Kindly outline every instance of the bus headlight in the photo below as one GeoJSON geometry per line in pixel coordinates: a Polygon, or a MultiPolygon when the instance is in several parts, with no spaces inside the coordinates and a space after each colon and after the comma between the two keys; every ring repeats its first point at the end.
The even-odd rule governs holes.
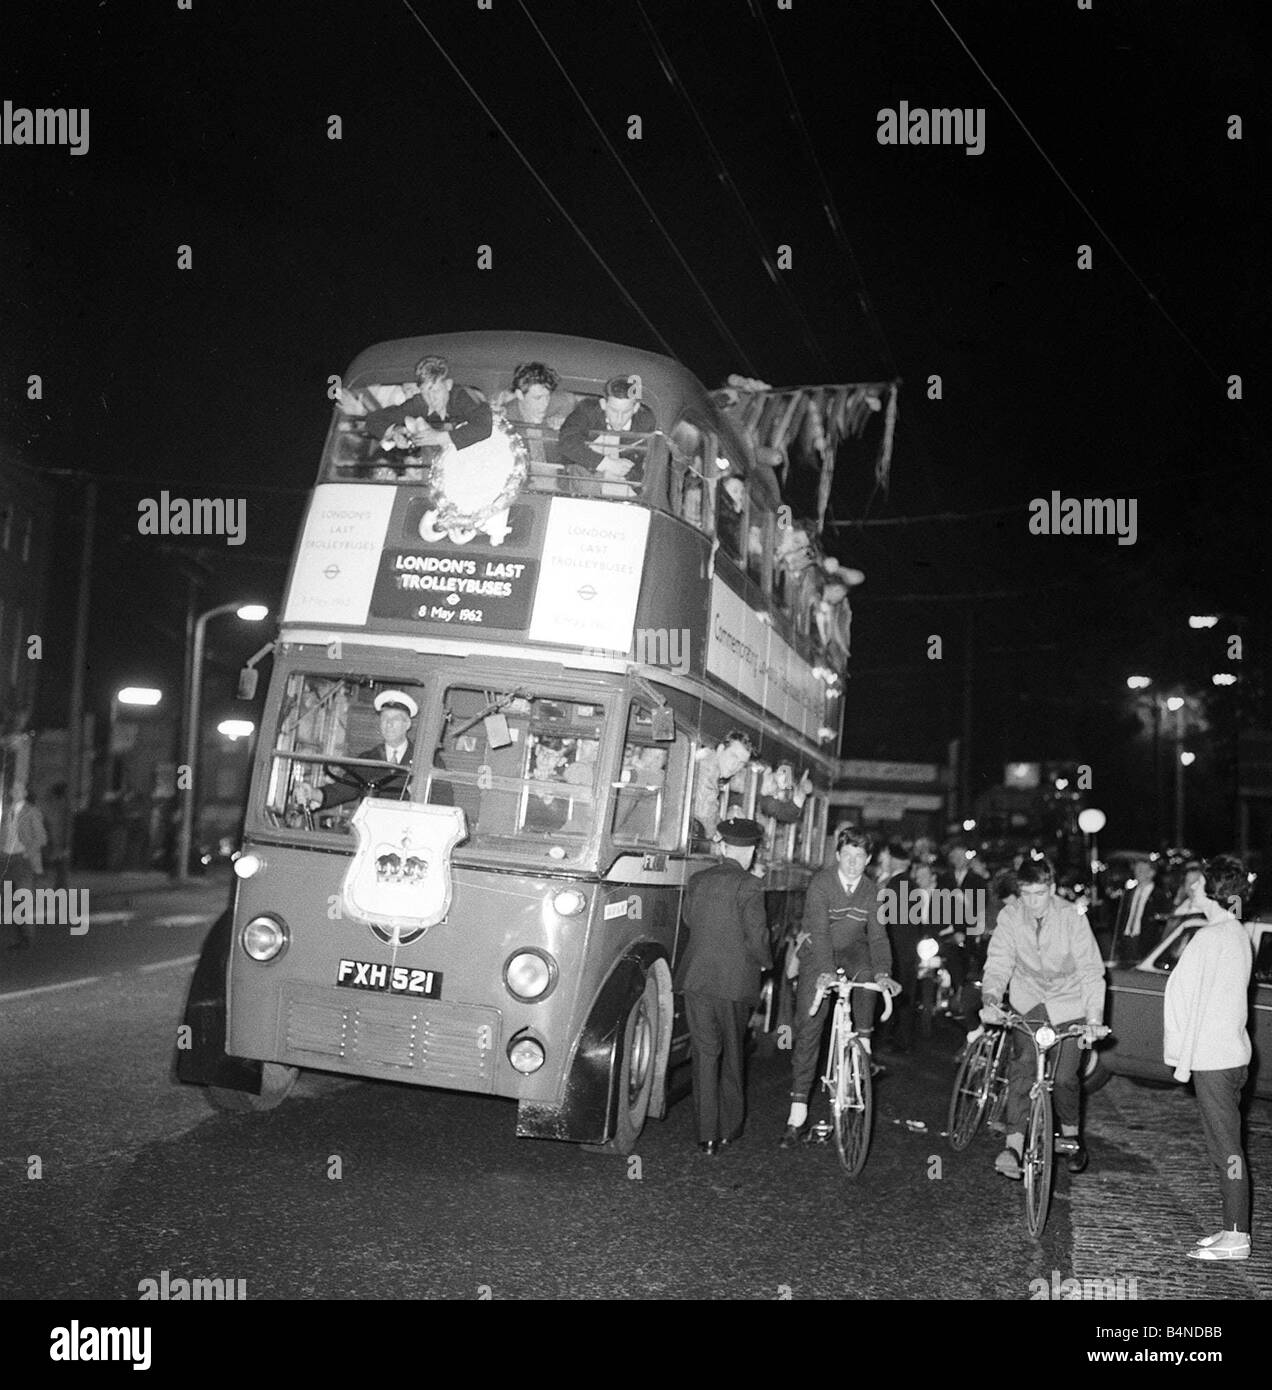
{"type": "Polygon", "coordinates": [[[536,1039],[525,1034],[512,1040],[509,1045],[508,1052],[509,1061],[515,1070],[522,1074],[532,1074],[541,1068],[546,1060],[543,1045],[536,1039]]]}
{"type": "Polygon", "coordinates": [[[1055,1044],[1057,1037],[1055,1030],[1048,1025],[1044,1025],[1037,1030],[1035,1037],[1040,1048],[1045,1049],[1049,1048],[1055,1044]]]}
{"type": "Polygon", "coordinates": [[[234,858],[233,867],[234,874],[244,880],[249,879],[259,873],[264,866],[264,862],[260,856],[254,853],[243,853],[234,858]]]}
{"type": "Polygon", "coordinates": [[[560,916],[573,916],[581,913],[587,908],[587,897],[581,890],[574,888],[566,888],[557,892],[552,899],[554,909],[560,916]]]}
{"type": "Polygon", "coordinates": [[[263,915],[251,918],[242,929],[240,937],[242,948],[253,960],[263,963],[276,959],[285,951],[289,937],[288,929],[280,920],[263,915]]]}
{"type": "Polygon", "coordinates": [[[530,1002],[544,998],[555,983],[557,972],[555,961],[544,952],[527,949],[519,951],[509,958],[504,967],[505,986],[514,997],[524,1002],[530,1002]]]}

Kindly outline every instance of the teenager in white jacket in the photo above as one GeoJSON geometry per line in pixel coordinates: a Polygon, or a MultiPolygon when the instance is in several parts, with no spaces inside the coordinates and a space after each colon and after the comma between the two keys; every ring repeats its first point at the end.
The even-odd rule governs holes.
{"type": "Polygon", "coordinates": [[[1250,936],[1232,909],[1240,910],[1240,895],[1247,881],[1244,865],[1234,857],[1219,857],[1205,866],[1205,893],[1194,901],[1208,919],[1183,951],[1168,980],[1164,998],[1164,1059],[1180,1082],[1193,1081],[1209,1156],[1219,1173],[1225,1229],[1198,1241],[1187,1255],[1203,1261],[1246,1259],[1250,1254],[1250,1183],[1246,1156],[1242,1148],[1240,1105],[1252,1052],[1247,1026],[1249,985],[1253,961],[1250,936]]]}

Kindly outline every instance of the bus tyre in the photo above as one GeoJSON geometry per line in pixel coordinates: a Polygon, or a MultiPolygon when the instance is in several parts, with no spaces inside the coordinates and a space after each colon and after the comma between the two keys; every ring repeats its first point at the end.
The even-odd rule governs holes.
{"type": "Polygon", "coordinates": [[[209,1087],[209,1097],[214,1108],[230,1113],[263,1113],[274,1109],[287,1098],[298,1076],[298,1068],[274,1063],[263,1063],[260,1095],[213,1085],[209,1087]]]}
{"type": "Polygon", "coordinates": [[[1099,1056],[1094,1050],[1090,1050],[1085,1061],[1082,1066],[1081,1081],[1083,1091],[1088,1094],[1092,1094],[1106,1085],[1112,1074],[1104,1065],[1099,1056]]]}
{"type": "Polygon", "coordinates": [[[616,1115],[612,1137],[605,1144],[584,1146],[591,1152],[624,1155],[634,1152],[648,1113],[658,1046],[659,1008],[657,981],[652,973],[646,977],[643,990],[628,1012],[621,1037],[620,1054],[616,1063],[618,1071],[616,1115]]]}

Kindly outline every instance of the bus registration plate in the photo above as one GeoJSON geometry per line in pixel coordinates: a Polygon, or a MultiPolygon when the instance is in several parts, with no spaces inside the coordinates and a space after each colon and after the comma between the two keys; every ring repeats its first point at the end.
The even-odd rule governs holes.
{"type": "Polygon", "coordinates": [[[433,999],[440,999],[443,974],[437,971],[343,959],[339,963],[336,982],[338,986],[433,999]]]}

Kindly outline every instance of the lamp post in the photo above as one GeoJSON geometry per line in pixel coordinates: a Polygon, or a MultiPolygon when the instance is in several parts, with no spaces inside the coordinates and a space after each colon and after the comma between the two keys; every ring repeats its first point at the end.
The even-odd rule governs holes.
{"type": "Polygon", "coordinates": [[[186,741],[184,763],[187,770],[187,782],[182,803],[176,862],[173,877],[178,882],[185,883],[189,877],[189,860],[192,844],[197,778],[197,763],[199,744],[199,719],[206,626],[211,619],[233,612],[242,620],[252,622],[261,621],[269,614],[265,606],[235,602],[217,606],[200,614],[194,625],[185,706],[186,741]]]}
{"type": "Polygon", "coordinates": [[[1086,838],[1087,855],[1091,874],[1091,904],[1094,909],[1099,903],[1099,897],[1097,871],[1098,858],[1096,846],[1096,836],[1104,828],[1107,819],[1105,813],[1097,808],[1089,807],[1082,810],[1078,816],[1078,826],[1086,838]]]}
{"type": "MultiPolygon", "coordinates": [[[[1183,745],[1185,700],[1178,696],[1172,696],[1165,701],[1166,709],[1176,715],[1174,759],[1175,782],[1174,787],[1174,845],[1178,848],[1184,847],[1185,807],[1184,752],[1183,745]]],[[[1191,755],[1187,761],[1192,761],[1191,755]]]]}

